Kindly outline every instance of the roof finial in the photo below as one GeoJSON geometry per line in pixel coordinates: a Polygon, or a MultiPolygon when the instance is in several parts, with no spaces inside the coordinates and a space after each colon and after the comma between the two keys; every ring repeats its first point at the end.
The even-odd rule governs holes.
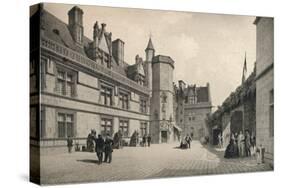
{"type": "Polygon", "coordinates": [[[150,40],[152,37],[152,32],[150,31],[149,36],[150,40]]]}
{"type": "Polygon", "coordinates": [[[151,31],[149,35],[149,40],[146,50],[154,50],[154,46],[153,46],[151,38],[152,36],[151,31]]]}
{"type": "Polygon", "coordinates": [[[242,84],[245,82],[246,78],[247,74],[246,76],[247,72],[247,65],[246,54],[246,50],[245,52],[245,56],[243,69],[242,76],[242,84]]]}

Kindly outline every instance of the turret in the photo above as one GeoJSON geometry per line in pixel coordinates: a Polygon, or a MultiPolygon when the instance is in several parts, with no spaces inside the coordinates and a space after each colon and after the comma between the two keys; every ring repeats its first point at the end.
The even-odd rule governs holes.
{"type": "Polygon", "coordinates": [[[151,62],[153,57],[154,57],[155,53],[154,46],[153,46],[151,38],[149,38],[149,40],[146,50],[145,48],[146,56],[146,61],[151,62]]]}
{"type": "MultiPolygon", "coordinates": [[[[145,48],[146,58],[146,62],[144,66],[145,67],[146,77],[146,86],[150,89],[148,90],[152,91],[152,60],[155,55],[155,53],[154,46],[153,46],[151,38],[149,38],[149,40],[146,50],[145,48]]],[[[150,95],[151,97],[151,93],[150,91],[150,95]]]]}

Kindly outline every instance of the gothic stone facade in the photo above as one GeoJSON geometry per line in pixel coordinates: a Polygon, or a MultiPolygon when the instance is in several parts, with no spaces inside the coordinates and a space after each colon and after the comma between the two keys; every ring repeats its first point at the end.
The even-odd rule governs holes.
{"type": "Polygon", "coordinates": [[[274,98],[273,75],[274,56],[273,35],[274,27],[273,18],[261,18],[257,17],[255,21],[256,26],[257,44],[256,42],[257,48],[256,47],[257,53],[257,62],[256,87],[256,111],[257,141],[257,146],[262,145],[265,149],[265,161],[273,164],[274,142],[274,98]]]}
{"type": "Polygon", "coordinates": [[[173,122],[173,76],[174,62],[170,57],[156,54],[150,38],[145,50],[146,56],[145,61],[137,55],[134,63],[129,64],[124,61],[124,49],[125,43],[120,39],[113,40],[112,32],[106,32],[106,24],[96,22],[93,27],[93,35],[91,39],[84,36],[83,17],[83,10],[76,6],[68,11],[68,23],[63,22],[40,6],[33,7],[35,13],[30,17],[30,36],[31,40],[30,47],[30,115],[31,123],[30,130],[31,144],[43,148],[66,145],[66,138],[69,136],[74,138],[74,142],[85,145],[86,137],[92,129],[103,135],[108,133],[112,135],[120,129],[123,133],[123,137],[129,139],[135,130],[142,136],[146,134],[151,134],[153,143],[167,142],[172,139],[172,133],[176,126],[173,122]],[[160,101],[161,95],[165,95],[162,101],[160,101]]]}
{"type": "Polygon", "coordinates": [[[210,86],[208,82],[205,86],[199,87],[195,85],[186,85],[184,81],[180,80],[178,86],[174,85],[175,97],[174,95],[175,106],[174,104],[176,124],[182,129],[181,135],[184,136],[187,134],[191,135],[195,139],[200,139],[201,137],[208,136],[209,132],[206,123],[206,119],[207,115],[211,113],[212,106],[211,99],[210,90],[210,86]]]}

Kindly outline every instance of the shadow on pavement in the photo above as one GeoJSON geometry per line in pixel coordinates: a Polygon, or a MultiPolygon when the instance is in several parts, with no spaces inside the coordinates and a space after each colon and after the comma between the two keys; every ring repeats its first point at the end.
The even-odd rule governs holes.
{"type": "Polygon", "coordinates": [[[187,150],[191,149],[189,148],[182,148],[179,146],[174,147],[172,148],[174,149],[187,150]]]}
{"type": "Polygon", "coordinates": [[[98,164],[98,160],[88,159],[83,159],[81,160],[77,160],[78,162],[91,163],[98,164]]]}

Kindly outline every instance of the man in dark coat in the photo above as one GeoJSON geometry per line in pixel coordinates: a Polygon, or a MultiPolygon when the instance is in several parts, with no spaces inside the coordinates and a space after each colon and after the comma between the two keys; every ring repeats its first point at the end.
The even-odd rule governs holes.
{"type": "Polygon", "coordinates": [[[108,160],[108,163],[111,163],[112,159],[113,146],[113,142],[114,143],[112,139],[111,139],[109,134],[107,134],[105,141],[105,150],[104,148],[105,155],[104,162],[107,162],[108,160]]]}
{"type": "Polygon", "coordinates": [[[151,140],[151,136],[149,134],[147,138],[148,147],[150,147],[151,140]]]}
{"type": "Polygon", "coordinates": [[[102,162],[104,147],[104,141],[101,135],[99,134],[97,139],[95,140],[96,144],[96,145],[95,149],[97,154],[98,160],[98,164],[101,164],[102,162]]]}
{"type": "Polygon", "coordinates": [[[68,135],[67,142],[68,152],[71,153],[73,145],[73,139],[69,136],[68,135]]]}
{"type": "Polygon", "coordinates": [[[143,142],[143,146],[146,147],[146,135],[144,133],[142,141],[143,142]]]}
{"type": "Polygon", "coordinates": [[[192,138],[188,133],[186,137],[185,140],[186,138],[187,148],[191,148],[191,144],[192,138]]]}

